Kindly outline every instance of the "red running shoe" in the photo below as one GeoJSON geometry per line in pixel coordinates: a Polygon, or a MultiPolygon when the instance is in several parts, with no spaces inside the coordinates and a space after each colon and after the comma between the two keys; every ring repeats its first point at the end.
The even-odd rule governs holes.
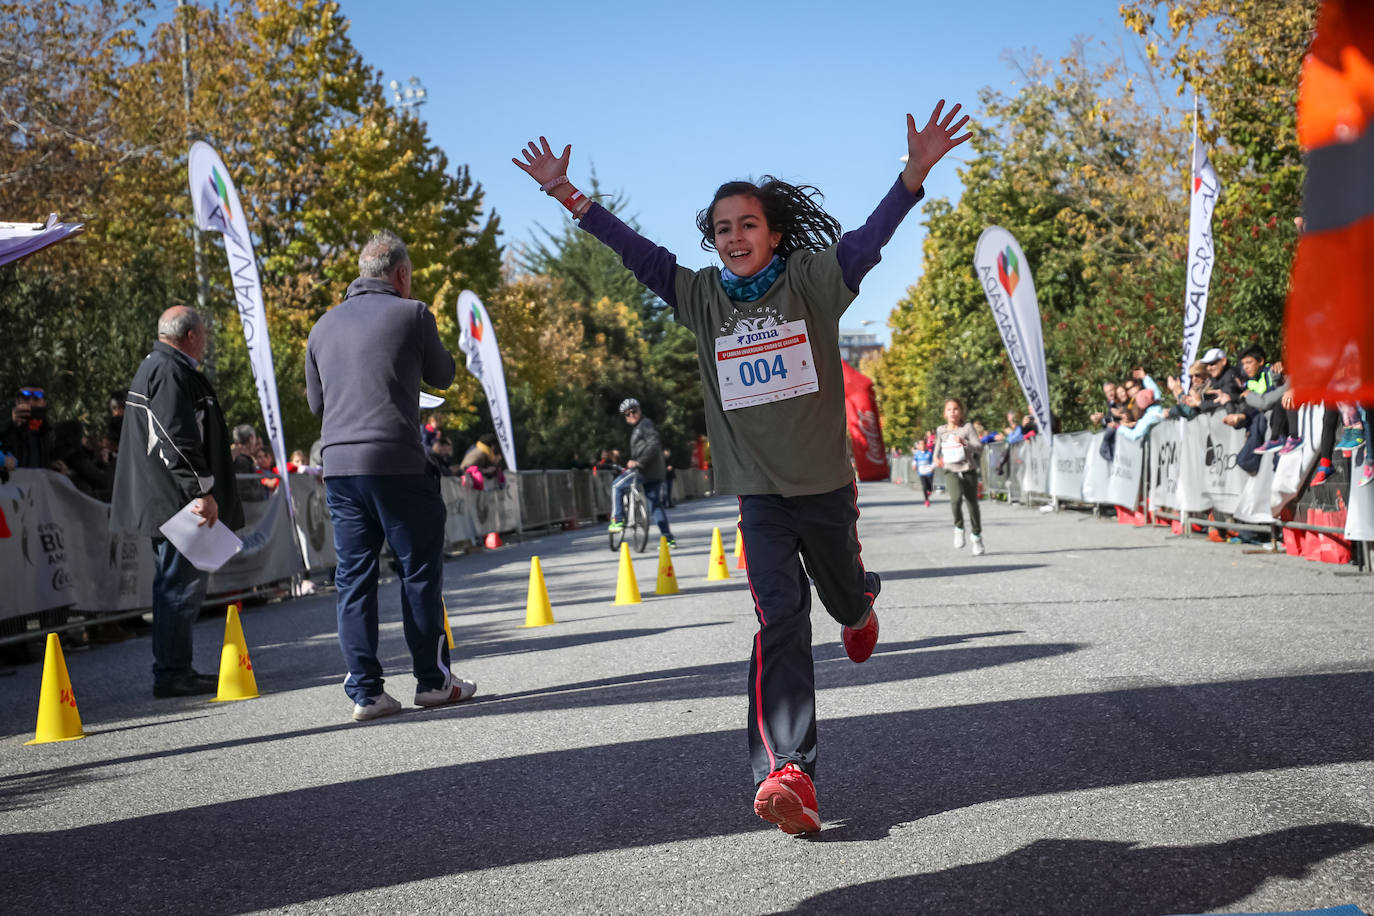
{"type": "Polygon", "coordinates": [[[780,830],[790,835],[819,832],[821,828],[813,781],[796,763],[787,763],[783,768],[774,771],[760,784],[754,802],[754,810],[759,817],[778,826],[780,830]]]}
{"type": "Polygon", "coordinates": [[[870,657],[877,643],[879,632],[879,624],[873,604],[881,589],[881,581],[877,573],[870,571],[866,573],[866,592],[869,603],[868,621],[862,628],[856,629],[842,625],[842,640],[848,656],[853,663],[862,663],[870,657]]]}

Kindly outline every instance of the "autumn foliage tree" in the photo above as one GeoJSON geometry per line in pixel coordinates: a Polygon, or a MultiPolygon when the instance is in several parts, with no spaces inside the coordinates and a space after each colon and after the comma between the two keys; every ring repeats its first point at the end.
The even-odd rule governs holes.
{"type": "Polygon", "coordinates": [[[1217,258],[1202,345],[1236,350],[1256,341],[1276,353],[1300,203],[1302,167],[1294,126],[1298,73],[1313,22],[1316,0],[1254,2],[1137,0],[1122,7],[1126,36],[1115,53],[1079,41],[1061,61],[1025,63],[1015,92],[985,90],[970,160],[960,172],[965,190],[959,199],[927,202],[923,275],[891,313],[892,343],[875,372],[888,431],[898,442],[938,423],[944,396],[963,397],[974,416],[997,428],[1006,410],[1024,410],[1024,402],[971,265],[978,234],[989,225],[1001,225],[1017,235],[1032,269],[1041,309],[1052,407],[1068,429],[1083,426],[1100,399],[1100,382],[1119,379],[1140,363],[1161,380],[1179,372],[1194,88],[1200,100],[1200,133],[1224,186],[1213,224],[1217,258]]]}

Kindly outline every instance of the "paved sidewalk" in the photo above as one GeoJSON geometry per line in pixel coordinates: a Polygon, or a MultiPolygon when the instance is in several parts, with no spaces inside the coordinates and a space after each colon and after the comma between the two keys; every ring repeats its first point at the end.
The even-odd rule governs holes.
{"type": "MultiPolygon", "coordinates": [[[[733,545],[734,499],[689,502],[673,512],[681,596],[653,598],[653,553],[636,556],[643,605],[613,606],[617,563],[600,528],[552,536],[448,563],[445,582],[461,673],[479,681],[478,698],[457,708],[416,710],[393,584],[384,588],[383,658],[404,714],[362,725],[350,722],[329,594],[248,610],[242,617],[262,698],[232,704],[152,699],[147,638],[66,655],[88,738],[24,748],[33,731],[41,665],[0,682],[0,911],[7,913],[712,913],[1153,914],[1277,910],[1355,903],[1374,913],[1374,577],[1336,576],[1333,568],[1063,513],[1051,515],[985,502],[987,556],[955,551],[944,498],[926,510],[906,487],[868,483],[859,490],[865,564],[883,573],[879,649],[864,666],[850,664],[820,603],[813,615],[821,742],[817,786],[825,831],[816,839],[790,839],[753,816],[744,729],[747,655],[755,626],[743,574],[719,584],[705,581],[711,527],[733,545]],[[558,624],[523,630],[530,555],[540,555],[558,624]]],[[[216,670],[223,618],[197,625],[197,668],[216,670]]]]}

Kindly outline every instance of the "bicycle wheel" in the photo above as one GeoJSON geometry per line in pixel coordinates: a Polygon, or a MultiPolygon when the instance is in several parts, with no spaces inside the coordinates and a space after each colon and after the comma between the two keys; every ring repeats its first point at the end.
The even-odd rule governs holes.
{"type": "Polygon", "coordinates": [[[633,522],[635,530],[636,548],[638,552],[643,553],[649,541],[650,523],[646,497],[642,493],[637,491],[634,506],[633,522]]]}
{"type": "Polygon", "coordinates": [[[614,552],[618,552],[621,544],[625,537],[627,529],[623,528],[617,531],[608,531],[610,551],[614,552]]]}

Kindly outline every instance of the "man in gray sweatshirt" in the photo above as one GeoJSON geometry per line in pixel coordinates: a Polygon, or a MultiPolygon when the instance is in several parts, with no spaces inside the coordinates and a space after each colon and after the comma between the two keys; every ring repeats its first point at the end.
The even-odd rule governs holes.
{"type": "Polygon", "coordinates": [[[424,303],[410,299],[412,268],[405,245],[395,234],[382,230],[365,245],[359,259],[360,277],[351,283],[342,302],[324,315],[310,332],[306,357],[307,398],[311,411],[322,416],[323,475],[335,536],[338,633],[348,672],[344,690],[355,703],[353,718],[362,721],[400,711],[400,703],[384,691],[381,665],[377,658],[379,557],[384,540],[389,541],[401,571],[401,609],[405,637],[413,659],[417,706],[437,706],[468,699],[477,685],[452,674],[443,618],[442,590],[445,511],[438,478],[427,461],[422,444],[418,401],[421,381],[435,388],[448,388],[455,376],[455,362],[440,340],[433,315],[424,303]]]}

